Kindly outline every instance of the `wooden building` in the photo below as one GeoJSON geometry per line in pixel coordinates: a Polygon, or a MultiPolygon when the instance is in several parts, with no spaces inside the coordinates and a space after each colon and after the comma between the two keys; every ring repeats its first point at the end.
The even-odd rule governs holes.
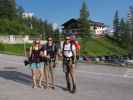
{"type": "MultiPolygon", "coordinates": [[[[70,33],[76,34],[80,34],[81,30],[82,31],[80,22],[79,21],[79,20],[73,18],[67,21],[62,25],[63,27],[63,31],[65,34],[70,33]]],[[[90,21],[90,30],[93,31],[96,36],[104,36],[105,30],[106,32],[106,27],[104,23],[94,21],[90,21]]]]}

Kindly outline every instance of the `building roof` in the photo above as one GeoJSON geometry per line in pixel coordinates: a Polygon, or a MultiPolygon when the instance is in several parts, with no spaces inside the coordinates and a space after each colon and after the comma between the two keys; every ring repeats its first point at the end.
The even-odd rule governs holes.
{"type": "MultiPolygon", "coordinates": [[[[73,18],[67,21],[63,24],[61,25],[64,26],[68,26],[72,24],[73,23],[80,23],[79,20],[73,18]]],[[[94,26],[105,27],[105,24],[103,23],[90,20],[90,24],[94,26]]]]}
{"type": "Polygon", "coordinates": [[[79,23],[79,21],[73,18],[67,21],[63,24],[61,25],[63,26],[67,26],[73,23],[79,23]]]}

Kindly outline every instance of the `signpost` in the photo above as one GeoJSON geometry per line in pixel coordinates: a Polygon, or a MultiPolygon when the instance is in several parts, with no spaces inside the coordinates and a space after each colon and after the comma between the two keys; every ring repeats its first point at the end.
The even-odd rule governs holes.
{"type": "Polygon", "coordinates": [[[24,42],[24,56],[27,56],[26,49],[26,43],[29,39],[28,35],[27,37],[26,35],[23,40],[24,42]]]}

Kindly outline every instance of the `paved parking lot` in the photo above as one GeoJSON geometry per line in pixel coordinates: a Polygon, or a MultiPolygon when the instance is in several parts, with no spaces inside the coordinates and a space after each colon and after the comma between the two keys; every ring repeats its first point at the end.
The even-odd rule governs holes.
{"type": "Polygon", "coordinates": [[[74,94],[69,93],[65,88],[65,79],[64,74],[62,71],[61,65],[58,65],[56,69],[55,68],[56,80],[56,86],[55,90],[47,89],[49,90],[42,89],[36,88],[38,89],[32,89],[31,86],[32,83],[30,70],[29,68],[24,66],[23,63],[24,57],[11,56],[7,55],[0,54],[0,100],[133,100],[133,69],[124,67],[115,67],[104,65],[99,65],[79,64],[77,66],[77,92],[74,94]]]}

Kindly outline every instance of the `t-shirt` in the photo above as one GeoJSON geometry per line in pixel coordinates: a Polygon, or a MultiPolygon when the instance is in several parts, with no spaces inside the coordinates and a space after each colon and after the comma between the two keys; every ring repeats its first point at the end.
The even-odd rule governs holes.
{"type": "Polygon", "coordinates": [[[62,49],[64,53],[64,56],[66,56],[66,57],[72,57],[73,56],[73,52],[72,51],[75,51],[76,49],[75,45],[71,44],[72,43],[64,44],[64,51],[62,46],[62,49]],[[71,45],[72,45],[72,48],[71,48],[71,45]],[[72,50],[71,50],[72,49],[72,50]]]}
{"type": "Polygon", "coordinates": [[[44,48],[47,52],[47,56],[48,55],[52,58],[54,58],[58,50],[57,45],[54,43],[51,45],[46,44],[44,48]]]}
{"type": "Polygon", "coordinates": [[[32,46],[32,53],[30,59],[33,61],[31,62],[39,63],[40,61],[40,51],[39,47],[35,47],[33,48],[32,46]]]}

